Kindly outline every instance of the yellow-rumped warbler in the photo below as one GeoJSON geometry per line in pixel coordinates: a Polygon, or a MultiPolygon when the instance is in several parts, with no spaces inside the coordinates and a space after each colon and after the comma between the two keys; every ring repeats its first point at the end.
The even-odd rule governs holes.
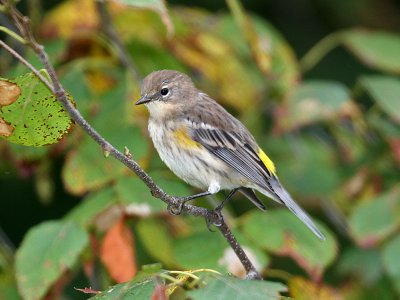
{"type": "Polygon", "coordinates": [[[145,104],[150,114],[148,125],[148,129],[154,145],[165,164],[179,177],[191,185],[207,191],[190,197],[192,199],[216,193],[221,189],[232,190],[217,209],[221,209],[226,202],[236,191],[240,191],[260,209],[266,209],[253,190],[257,190],[272,199],[286,206],[321,240],[326,239],[305,212],[299,207],[280,183],[277,176],[274,164],[258,145],[253,137],[240,121],[235,118],[206,94],[195,87],[191,79],[186,75],[177,71],[169,70],[154,71],[144,79],[142,86],[142,96],[136,104],[145,104]]]}

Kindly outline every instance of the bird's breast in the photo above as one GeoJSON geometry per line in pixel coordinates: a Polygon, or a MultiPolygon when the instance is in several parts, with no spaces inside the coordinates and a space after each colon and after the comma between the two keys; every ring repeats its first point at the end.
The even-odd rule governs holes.
{"type": "Polygon", "coordinates": [[[228,177],[229,169],[227,165],[210,153],[200,144],[193,140],[190,136],[189,131],[182,126],[167,122],[161,123],[149,120],[148,129],[154,145],[161,159],[176,175],[190,184],[202,189],[207,189],[213,181],[224,184],[220,186],[225,189],[228,184],[224,182],[228,177]]]}

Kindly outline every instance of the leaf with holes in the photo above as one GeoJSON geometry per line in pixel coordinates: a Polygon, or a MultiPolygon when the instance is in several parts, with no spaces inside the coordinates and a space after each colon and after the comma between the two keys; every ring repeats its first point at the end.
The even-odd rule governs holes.
{"type": "MultiPolygon", "coordinates": [[[[7,80],[1,79],[0,82],[11,84],[14,83],[13,90],[7,89],[0,89],[2,99],[6,92],[8,96],[12,91],[14,96],[13,101],[7,101],[6,105],[0,106],[0,128],[5,126],[5,123],[9,126],[8,134],[2,134],[8,141],[28,146],[42,146],[56,143],[63,138],[64,135],[69,132],[72,125],[72,121],[63,107],[47,87],[32,73],[28,73],[13,80],[7,80]],[[17,94],[19,88],[22,93],[17,94]]],[[[73,98],[70,98],[71,103],[73,98]]]]}

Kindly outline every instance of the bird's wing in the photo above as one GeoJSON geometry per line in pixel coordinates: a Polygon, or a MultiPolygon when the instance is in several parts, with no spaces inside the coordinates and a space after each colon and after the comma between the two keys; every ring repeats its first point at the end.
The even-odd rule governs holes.
{"type": "Polygon", "coordinates": [[[266,156],[262,151],[263,155],[260,155],[260,149],[255,149],[252,141],[248,141],[236,132],[231,132],[202,123],[198,124],[191,122],[189,124],[190,130],[190,134],[193,140],[199,143],[209,151],[252,182],[264,189],[270,189],[268,181],[274,175],[275,169],[272,163],[267,157],[269,165],[265,163],[262,156],[266,156]]]}

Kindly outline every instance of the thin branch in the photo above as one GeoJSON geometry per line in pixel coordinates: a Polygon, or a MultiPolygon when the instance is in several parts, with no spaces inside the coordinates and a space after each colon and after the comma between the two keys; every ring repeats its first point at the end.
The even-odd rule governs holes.
{"type": "Polygon", "coordinates": [[[112,43],[115,49],[117,54],[120,61],[127,69],[130,73],[132,77],[135,81],[140,82],[141,79],[130,57],[127,53],[125,48],[118,35],[113,25],[105,0],[96,0],[95,2],[98,13],[100,17],[101,25],[105,33],[112,43]]]}
{"type": "Polygon", "coordinates": [[[39,70],[38,70],[31,64],[23,58],[20,54],[5,43],[1,40],[0,41],[0,45],[8,52],[13,56],[16,58],[29,69],[48,87],[50,91],[54,92],[53,87],[48,81],[40,72],[39,70]]]}
{"type": "MultiPolygon", "coordinates": [[[[113,156],[135,173],[147,186],[150,190],[152,195],[157,198],[168,204],[169,207],[180,207],[180,203],[189,197],[176,197],[169,195],[162,190],[154,181],[139,165],[135,160],[131,159],[130,155],[123,154],[115,148],[106,140],[85,120],[77,109],[70,102],[65,91],[57,77],[56,72],[50,62],[47,54],[44,50],[43,46],[37,43],[29,26],[29,19],[21,14],[7,1],[7,7],[15,24],[28,45],[35,51],[48,73],[51,81],[50,83],[28,62],[16,52],[5,44],[4,42],[0,41],[0,45],[27,67],[49,88],[63,106],[72,119],[97,143],[100,145],[103,151],[113,156]]],[[[214,224],[218,224],[218,228],[224,236],[238,257],[247,272],[247,277],[253,279],[261,279],[261,277],[251,262],[225,222],[221,215],[213,211],[186,203],[184,203],[181,211],[192,215],[204,217],[205,219],[214,224]]]]}

